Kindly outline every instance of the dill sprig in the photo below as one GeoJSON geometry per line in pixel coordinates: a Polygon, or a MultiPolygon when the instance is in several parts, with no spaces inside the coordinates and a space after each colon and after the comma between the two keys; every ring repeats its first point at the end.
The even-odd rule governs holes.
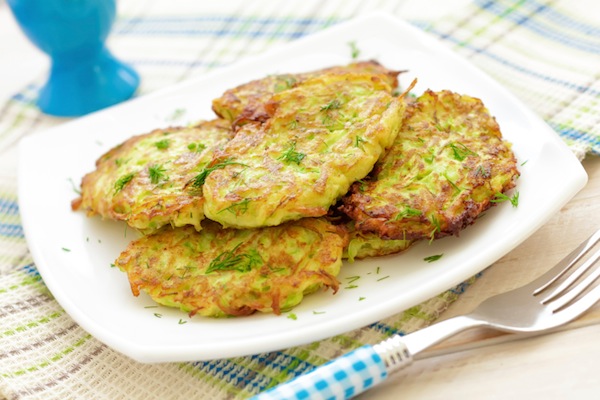
{"type": "Polygon", "coordinates": [[[327,104],[326,105],[321,107],[320,110],[321,111],[325,111],[325,112],[341,108],[342,103],[341,102],[341,101],[337,99],[333,99],[335,100],[332,100],[327,104]]]}
{"type": "Polygon", "coordinates": [[[169,139],[163,139],[154,143],[157,149],[166,149],[168,148],[170,143],[169,139]]]}
{"type": "Polygon", "coordinates": [[[300,164],[302,160],[306,157],[306,154],[295,151],[296,145],[294,141],[290,146],[278,159],[288,163],[295,163],[298,165],[300,164]]]}
{"type": "Polygon", "coordinates": [[[442,252],[442,254],[432,255],[424,258],[423,260],[429,263],[436,261],[442,258],[443,254],[442,252]]]}
{"type": "Polygon", "coordinates": [[[491,200],[491,202],[496,203],[498,203],[508,201],[512,204],[513,207],[517,207],[519,203],[519,193],[517,190],[512,197],[510,197],[505,194],[500,192],[495,194],[495,198],[491,200]]]}
{"type": "Polygon", "coordinates": [[[168,179],[165,173],[167,171],[160,165],[156,164],[151,166],[148,169],[150,179],[152,184],[158,184],[160,180],[164,180],[168,179]]]}
{"type": "Polygon", "coordinates": [[[115,195],[119,192],[134,178],[135,174],[135,173],[132,172],[123,176],[116,181],[114,185],[114,191],[113,195],[115,195]]]}
{"type": "Polygon", "coordinates": [[[236,162],[231,158],[228,158],[221,162],[217,163],[210,167],[205,167],[201,170],[199,174],[191,180],[191,184],[195,187],[199,187],[203,185],[205,181],[209,174],[216,170],[224,168],[229,165],[240,165],[246,167],[248,166],[244,164],[236,162]]]}
{"type": "Polygon", "coordinates": [[[229,271],[233,270],[241,272],[249,272],[254,267],[262,264],[263,262],[262,258],[256,249],[251,249],[246,253],[236,254],[236,250],[242,245],[242,241],[231,250],[224,251],[211,261],[206,271],[206,274],[216,271],[229,271]]]}
{"type": "Polygon", "coordinates": [[[455,159],[459,161],[463,161],[466,157],[471,156],[477,156],[477,154],[471,150],[465,145],[461,143],[450,143],[449,146],[452,150],[455,159]]]}

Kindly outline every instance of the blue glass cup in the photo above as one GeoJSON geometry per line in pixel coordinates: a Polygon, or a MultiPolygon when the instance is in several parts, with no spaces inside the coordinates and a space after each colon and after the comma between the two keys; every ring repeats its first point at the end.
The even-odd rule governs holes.
{"type": "Polygon", "coordinates": [[[106,39],[114,22],[116,14],[115,0],[6,0],[20,26],[28,38],[52,59],[48,80],[40,90],[37,104],[42,112],[50,115],[68,117],[80,116],[121,102],[131,97],[139,85],[140,77],[134,69],[115,58],[105,46],[106,39]]]}

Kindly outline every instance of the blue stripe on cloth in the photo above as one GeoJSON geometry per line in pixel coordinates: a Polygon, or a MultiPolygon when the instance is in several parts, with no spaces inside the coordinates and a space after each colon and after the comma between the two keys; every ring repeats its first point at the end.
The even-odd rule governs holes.
{"type": "Polygon", "coordinates": [[[295,39],[339,22],[338,19],[278,18],[238,17],[222,16],[191,17],[182,16],[175,18],[123,18],[118,21],[113,32],[118,35],[175,35],[221,37],[243,36],[253,38],[266,37],[284,39],[295,39]]]}
{"type": "Polygon", "coordinates": [[[404,333],[400,332],[396,329],[392,327],[381,322],[377,322],[370,325],[369,324],[369,328],[375,330],[375,331],[383,333],[388,336],[393,336],[391,335],[397,334],[404,335],[404,333]]]}
{"type": "Polygon", "coordinates": [[[24,237],[23,230],[21,225],[13,224],[0,224],[0,236],[9,237],[23,238],[24,237]]]}
{"type": "MultiPolygon", "coordinates": [[[[194,362],[189,364],[195,368],[216,377],[220,377],[230,383],[237,387],[244,388],[250,385],[257,388],[261,391],[271,386],[273,381],[270,377],[256,372],[235,362],[235,359],[223,359],[219,360],[194,362]]],[[[273,370],[275,375],[285,371],[286,376],[295,377],[315,368],[315,365],[293,355],[282,352],[272,352],[247,356],[246,358],[250,360],[249,365],[257,364],[263,366],[268,365],[273,370]]]]}
{"type": "MultiPolygon", "coordinates": [[[[600,54],[600,43],[598,42],[583,40],[580,35],[576,36],[569,35],[564,32],[559,32],[553,27],[549,27],[543,23],[546,10],[551,9],[546,5],[530,0],[525,1],[523,6],[517,7],[506,5],[501,2],[485,0],[475,1],[479,7],[497,16],[501,16],[503,20],[508,20],[537,34],[551,40],[569,47],[574,48],[594,54],[600,54]],[[535,14],[535,18],[531,17],[535,14]]],[[[557,15],[556,9],[554,12],[556,19],[557,15]]]]}
{"type": "Polygon", "coordinates": [[[543,74],[538,71],[530,69],[501,57],[494,53],[490,52],[483,48],[474,46],[463,41],[444,32],[431,29],[429,32],[438,36],[442,39],[447,40],[462,47],[470,50],[479,55],[485,56],[503,65],[521,73],[561,86],[571,89],[580,93],[585,92],[592,96],[600,96],[600,91],[595,89],[562,79],[543,74]]]}
{"type": "Polygon", "coordinates": [[[19,211],[18,204],[14,201],[13,201],[6,199],[0,198],[0,214],[3,214],[13,216],[18,215],[19,211]]]}
{"type": "Polygon", "coordinates": [[[572,127],[559,124],[549,121],[548,124],[563,137],[569,139],[574,140],[578,142],[582,142],[589,143],[592,147],[594,153],[600,155],[600,137],[591,135],[587,132],[576,129],[572,127]]]}
{"type": "Polygon", "coordinates": [[[20,268],[28,275],[36,278],[40,277],[39,271],[37,269],[34,264],[27,264],[20,268]]]}

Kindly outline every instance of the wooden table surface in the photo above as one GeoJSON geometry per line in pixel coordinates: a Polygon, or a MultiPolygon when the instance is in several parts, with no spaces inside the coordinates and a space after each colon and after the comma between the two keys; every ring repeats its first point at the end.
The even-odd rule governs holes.
{"type": "MultiPolygon", "coordinates": [[[[533,336],[500,333],[487,329],[476,329],[462,333],[427,351],[408,368],[392,376],[383,384],[360,397],[362,399],[454,399],[600,399],[600,302],[581,318],[555,331],[543,335],[533,336]]],[[[443,314],[442,319],[468,312],[488,297],[523,285],[549,269],[600,227],[600,157],[588,156],[583,163],[589,177],[588,184],[546,224],[514,250],[484,271],[483,275],[443,314]]]]}

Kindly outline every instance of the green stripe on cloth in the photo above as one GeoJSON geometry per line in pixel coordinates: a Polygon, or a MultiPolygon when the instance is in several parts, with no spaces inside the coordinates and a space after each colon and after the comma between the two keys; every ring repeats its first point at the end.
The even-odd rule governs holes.
{"type": "MultiPolygon", "coordinates": [[[[376,343],[396,333],[405,334],[431,324],[475,281],[476,277],[421,304],[366,327],[302,346],[252,356],[203,362],[140,364],[100,343],[75,323],[55,301],[38,274],[24,239],[18,209],[15,177],[4,178],[0,175],[0,355],[0,397],[26,399],[178,399],[182,398],[225,399],[244,398],[296,376],[367,343],[376,343]]],[[[545,119],[578,155],[600,154],[600,88],[597,50],[600,46],[600,23],[595,19],[600,10],[586,10],[571,1],[489,1],[477,0],[438,18],[432,18],[429,12],[414,17],[411,22],[434,35],[499,81],[545,119]]],[[[311,0],[281,2],[260,0],[251,2],[231,1],[217,9],[205,4],[192,11],[177,9],[182,5],[153,1],[125,0],[120,3],[121,14],[108,44],[118,56],[135,65],[144,79],[140,94],[149,93],[185,79],[202,76],[208,70],[225,65],[370,11],[379,10],[403,16],[405,1],[311,0]]],[[[42,114],[33,106],[43,77],[31,77],[31,84],[9,99],[0,99],[0,158],[15,150],[15,144],[21,137],[66,122],[42,114]]]]}

